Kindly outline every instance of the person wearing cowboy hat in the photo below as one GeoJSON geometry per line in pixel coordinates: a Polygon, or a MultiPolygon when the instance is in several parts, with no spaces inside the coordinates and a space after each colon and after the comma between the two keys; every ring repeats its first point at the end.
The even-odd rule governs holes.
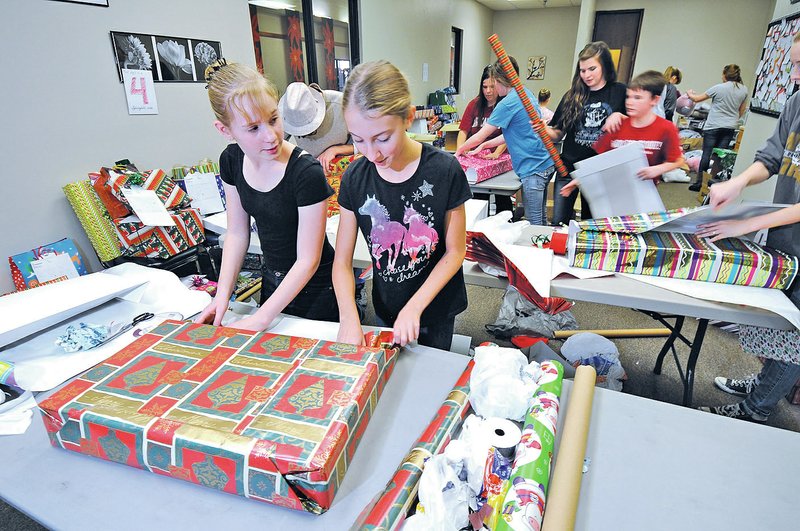
{"type": "Polygon", "coordinates": [[[344,120],[342,109],[342,93],[337,91],[323,90],[316,84],[307,85],[301,82],[295,82],[288,85],[285,93],[279,100],[279,111],[283,119],[285,132],[290,135],[289,141],[307,152],[319,160],[326,174],[330,172],[330,162],[338,156],[355,154],[344,120]]]}

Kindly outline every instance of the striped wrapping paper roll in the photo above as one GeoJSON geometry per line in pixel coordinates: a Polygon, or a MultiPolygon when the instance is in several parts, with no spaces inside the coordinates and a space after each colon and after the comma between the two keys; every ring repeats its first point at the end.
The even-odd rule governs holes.
{"type": "Polygon", "coordinates": [[[673,220],[681,218],[687,214],[696,210],[701,207],[693,208],[682,208],[658,212],[599,218],[582,221],[578,223],[579,228],[583,230],[596,231],[604,231],[634,233],[640,233],[649,231],[673,220]]]}
{"type": "Polygon", "coordinates": [[[541,364],[542,375],[539,381],[539,387],[534,395],[534,402],[525,417],[521,441],[517,446],[513,466],[504,497],[504,502],[495,529],[499,531],[539,529],[531,525],[533,520],[541,525],[545,507],[545,495],[549,483],[551,462],[555,443],[555,436],[563,378],[563,367],[558,361],[546,361],[541,364]]]}
{"type": "Polygon", "coordinates": [[[14,372],[14,363],[0,360],[0,383],[11,386],[17,387],[17,383],[15,379],[14,372]]]}
{"type": "Polygon", "coordinates": [[[475,362],[471,360],[431,422],[399,466],[384,490],[371,505],[366,507],[351,529],[390,531],[399,527],[403,522],[416,497],[419,480],[423,470],[425,459],[442,452],[462,423],[469,409],[469,380],[475,362]]]}
{"type": "Polygon", "coordinates": [[[219,174],[219,168],[218,164],[210,159],[205,159],[192,166],[186,166],[178,165],[174,166],[171,172],[172,179],[178,180],[182,179],[188,174],[194,172],[219,174]]]}
{"type": "Polygon", "coordinates": [[[121,247],[116,235],[115,229],[104,206],[101,202],[89,181],[85,180],[65,185],[63,190],[100,260],[106,263],[122,255],[121,247]]]}
{"type": "Polygon", "coordinates": [[[541,120],[532,103],[525,92],[524,88],[509,59],[497,35],[493,34],[488,40],[500,63],[506,75],[511,82],[513,87],[516,91],[533,125],[534,131],[538,134],[551,157],[559,174],[564,177],[568,176],[567,170],[556,148],[548,134],[545,125],[541,120]]]}

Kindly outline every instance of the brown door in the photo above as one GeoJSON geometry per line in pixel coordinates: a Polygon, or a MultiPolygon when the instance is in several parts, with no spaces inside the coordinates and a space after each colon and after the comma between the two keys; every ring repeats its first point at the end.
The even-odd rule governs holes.
{"type": "Polygon", "coordinates": [[[592,41],[597,41],[601,40],[606,42],[611,50],[617,66],[618,81],[628,84],[632,77],[644,9],[637,10],[597,11],[596,15],[592,41]]]}

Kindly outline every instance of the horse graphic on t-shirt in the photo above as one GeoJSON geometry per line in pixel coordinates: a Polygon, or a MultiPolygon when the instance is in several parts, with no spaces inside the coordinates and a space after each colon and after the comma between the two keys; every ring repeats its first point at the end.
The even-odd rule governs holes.
{"type": "Polygon", "coordinates": [[[401,252],[407,229],[400,223],[390,220],[387,209],[374,196],[369,196],[359,209],[359,213],[370,217],[372,227],[370,233],[371,253],[375,260],[376,269],[381,270],[380,261],[384,253],[387,253],[387,271],[395,271],[395,263],[401,252]]]}
{"type": "Polygon", "coordinates": [[[417,262],[420,251],[426,251],[427,256],[431,256],[438,242],[438,235],[435,229],[429,226],[421,215],[412,207],[406,207],[404,214],[403,221],[408,227],[404,241],[402,250],[403,254],[410,256],[412,269],[417,262]]]}

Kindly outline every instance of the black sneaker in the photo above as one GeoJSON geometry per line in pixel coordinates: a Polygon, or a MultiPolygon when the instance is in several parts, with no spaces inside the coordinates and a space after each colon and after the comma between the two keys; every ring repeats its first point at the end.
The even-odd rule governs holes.
{"type": "Polygon", "coordinates": [[[756,376],[752,376],[742,379],[727,379],[719,376],[714,378],[714,384],[721,390],[727,393],[737,396],[746,396],[754,389],[757,384],[756,376]]]}
{"type": "Polygon", "coordinates": [[[767,420],[767,418],[762,419],[751,415],[744,410],[740,403],[726,405],[713,407],[697,407],[698,410],[718,415],[740,420],[744,420],[760,424],[764,424],[767,420]]]}

